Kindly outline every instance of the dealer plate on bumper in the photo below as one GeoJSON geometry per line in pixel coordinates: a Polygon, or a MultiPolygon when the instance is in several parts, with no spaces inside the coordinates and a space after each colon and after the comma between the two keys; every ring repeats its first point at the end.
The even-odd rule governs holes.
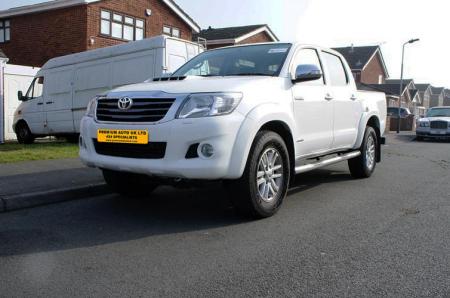
{"type": "Polygon", "coordinates": [[[98,129],[97,134],[97,141],[100,143],[117,143],[138,144],[148,144],[149,138],[148,130],[120,130],[102,129],[98,129]]]}

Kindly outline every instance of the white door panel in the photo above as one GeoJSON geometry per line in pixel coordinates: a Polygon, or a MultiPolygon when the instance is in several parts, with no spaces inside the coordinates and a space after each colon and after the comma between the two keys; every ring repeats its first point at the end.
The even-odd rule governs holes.
{"type": "Polygon", "coordinates": [[[293,86],[294,111],[297,127],[296,143],[298,156],[303,156],[328,151],[331,147],[333,140],[333,101],[325,100],[326,94],[324,86],[308,86],[301,83],[293,86]]]}
{"type": "Polygon", "coordinates": [[[334,116],[334,139],[333,148],[351,148],[355,142],[358,132],[358,126],[362,112],[361,100],[357,99],[354,93],[350,87],[334,87],[333,89],[335,109],[334,116]]]}
{"type": "Polygon", "coordinates": [[[74,129],[72,107],[72,82],[74,73],[72,67],[68,67],[63,69],[46,74],[44,84],[44,109],[46,116],[46,121],[47,133],[51,134],[66,133],[74,133],[74,129]]]}
{"type": "MultiPolygon", "coordinates": [[[[324,77],[317,80],[297,83],[293,85],[292,89],[293,97],[293,106],[297,129],[295,138],[296,144],[296,153],[297,157],[320,153],[330,150],[333,142],[333,124],[334,102],[327,97],[329,89],[325,84],[324,77]]],[[[293,62],[291,71],[294,75],[298,65],[314,65],[323,72],[322,66],[316,49],[310,48],[303,48],[297,52],[293,62]]]]}

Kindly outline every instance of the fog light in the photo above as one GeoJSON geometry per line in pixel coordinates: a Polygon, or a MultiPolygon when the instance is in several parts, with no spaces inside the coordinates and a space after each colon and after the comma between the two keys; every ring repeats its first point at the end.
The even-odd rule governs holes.
{"type": "Polygon", "coordinates": [[[210,144],[202,144],[200,147],[200,152],[204,157],[208,158],[212,157],[214,153],[214,149],[212,145],[210,144]]]}

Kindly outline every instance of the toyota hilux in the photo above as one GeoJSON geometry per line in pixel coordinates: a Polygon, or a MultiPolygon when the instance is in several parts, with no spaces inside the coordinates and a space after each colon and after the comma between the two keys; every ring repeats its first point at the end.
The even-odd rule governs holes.
{"type": "Polygon", "coordinates": [[[257,218],[270,217],[278,211],[295,174],[306,172],[347,160],[351,176],[358,178],[370,177],[381,159],[380,145],[384,142],[386,102],[384,93],[358,91],[348,64],[340,54],[330,49],[294,43],[269,43],[228,47],[207,51],[189,61],[170,76],[119,88],[98,96],[90,101],[87,113],[81,122],[80,156],[85,165],[102,169],[106,183],[121,194],[148,194],[161,184],[218,180],[222,181],[237,209],[243,213],[257,218]]]}

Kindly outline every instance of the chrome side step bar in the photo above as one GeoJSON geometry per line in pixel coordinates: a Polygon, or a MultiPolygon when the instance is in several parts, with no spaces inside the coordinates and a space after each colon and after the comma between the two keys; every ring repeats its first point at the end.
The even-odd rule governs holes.
{"type": "Polygon", "coordinates": [[[324,167],[330,165],[343,161],[351,159],[357,157],[361,155],[361,151],[354,151],[345,154],[317,162],[318,163],[315,163],[299,166],[295,168],[295,173],[298,174],[306,172],[324,167]]]}

